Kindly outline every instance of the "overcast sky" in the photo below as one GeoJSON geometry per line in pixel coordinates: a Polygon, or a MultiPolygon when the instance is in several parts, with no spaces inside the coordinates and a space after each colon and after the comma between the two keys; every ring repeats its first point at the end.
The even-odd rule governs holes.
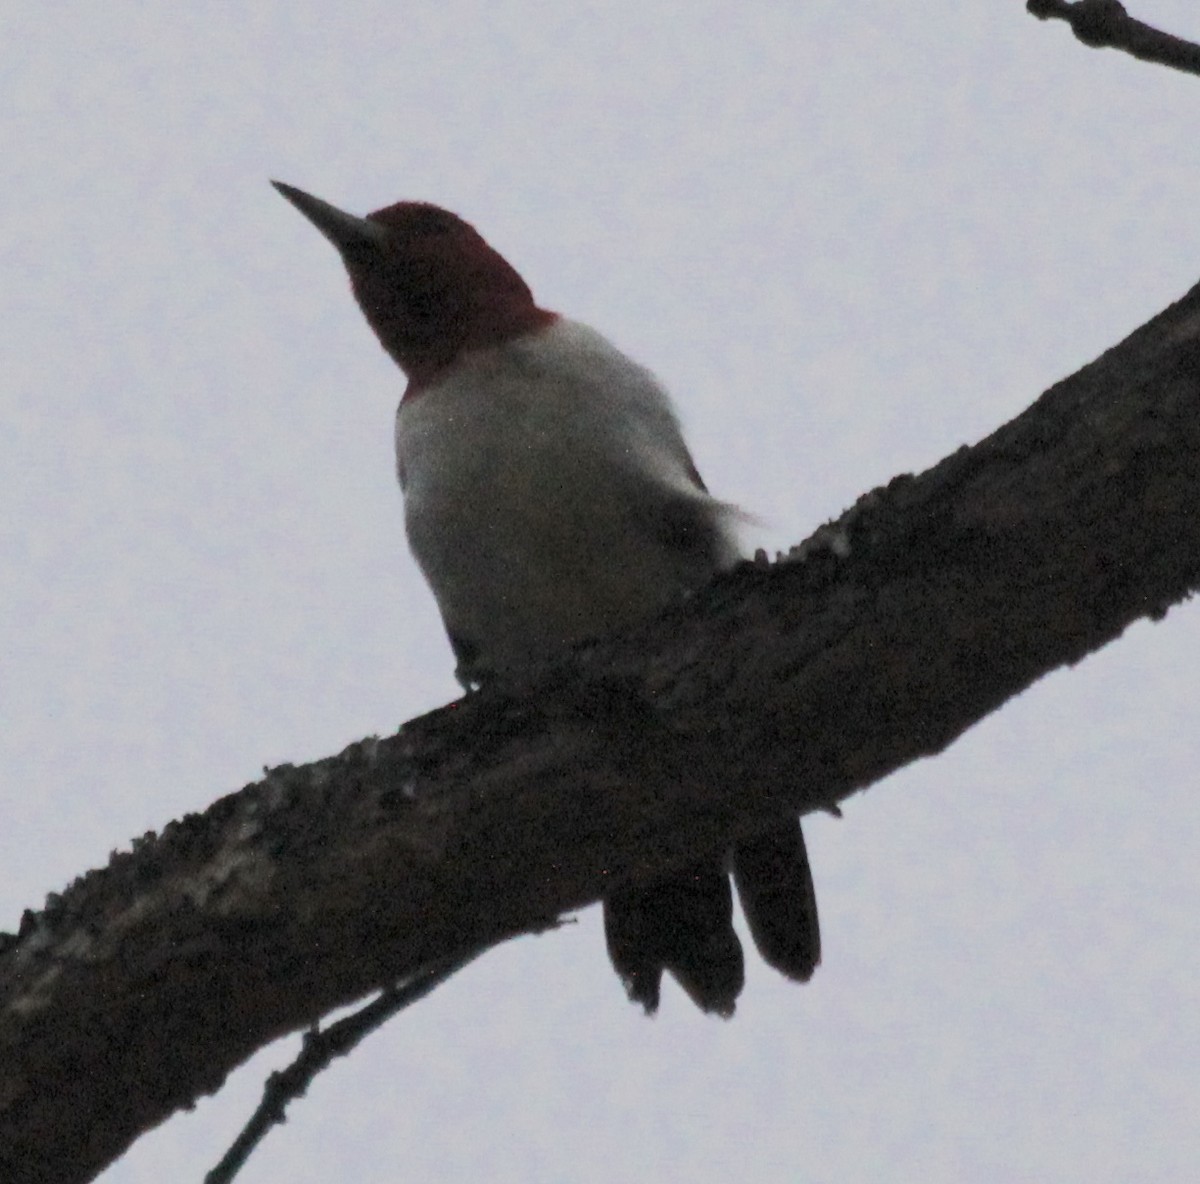
{"type": "MultiPolygon", "coordinates": [[[[390,432],[402,379],[363,324],[334,251],[266,183],[276,176],[360,213],[404,197],[436,201],[468,217],[525,275],[542,303],[594,324],[669,383],[710,488],[770,521],[766,543],[797,542],[868,489],[980,438],[1200,281],[1200,80],[1084,46],[1007,3],[414,3],[99,4],[7,2],[0,13],[3,430],[0,434],[0,929],[135,836],[258,778],[263,764],[314,760],[456,697],[451,658],[432,600],[404,546],[390,432]]],[[[935,759],[918,763],[806,826],[822,916],[825,961],[810,986],[788,984],[752,958],[735,1020],[701,1017],[672,984],[653,1022],[628,1003],[608,964],[595,907],[572,926],[496,950],[325,1074],[242,1172],[243,1184],[619,1181],[1189,1181],[1200,1161],[1200,817],[1196,704],[1200,609],[1185,605],[1028,690],[935,759]]],[[[264,1051],[212,1098],[139,1141],[103,1184],[201,1180],[253,1108],[264,1075],[296,1052],[295,1036],[264,1051]]],[[[1200,41],[1196,0],[1128,0],[1138,15],[1200,41]]]]}

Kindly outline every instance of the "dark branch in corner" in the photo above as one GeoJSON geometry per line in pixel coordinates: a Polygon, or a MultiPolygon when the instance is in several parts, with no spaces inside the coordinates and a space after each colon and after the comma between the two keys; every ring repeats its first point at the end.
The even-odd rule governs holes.
{"type": "Polygon", "coordinates": [[[1142,60],[1163,65],[1194,74],[1200,74],[1200,46],[1156,29],[1129,16],[1123,5],[1116,0],[1027,0],[1027,11],[1040,19],[1062,19],[1070,25],[1077,39],[1086,45],[1096,48],[1116,48],[1142,60]]]}
{"type": "Polygon", "coordinates": [[[403,1010],[421,999],[486,951],[480,949],[448,964],[422,972],[408,982],[388,988],[369,1004],[322,1031],[317,1024],[304,1034],[301,1053],[287,1068],[268,1077],[260,1104],[221,1161],[205,1177],[204,1184],[230,1184],[254,1150],[273,1126],[284,1122],[287,1104],[304,1095],[314,1079],[337,1057],[348,1055],[365,1038],[403,1010]]]}
{"type": "Polygon", "coordinates": [[[542,930],[625,881],[686,863],[779,816],[829,807],[914,759],[932,754],[1050,670],[1079,661],[1141,618],[1158,619],[1200,582],[1200,287],[979,444],[872,493],[783,562],[747,564],[630,635],[592,644],[520,686],[489,688],[311,766],[287,766],[138,842],[52,899],[0,945],[0,1178],[8,1184],[88,1181],[143,1132],[220,1086],[228,1073],[270,1040],[392,983],[416,981],[506,937],[542,930]]]}

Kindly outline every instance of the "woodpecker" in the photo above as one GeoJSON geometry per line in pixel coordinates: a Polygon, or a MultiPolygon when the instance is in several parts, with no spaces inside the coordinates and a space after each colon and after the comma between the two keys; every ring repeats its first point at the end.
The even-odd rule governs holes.
{"type": "MultiPolygon", "coordinates": [[[[283,182],[271,182],[337,249],[350,276],[353,294],[380,343],[408,379],[396,415],[395,446],[409,545],[437,600],[463,685],[469,688],[650,617],[739,561],[736,509],[710,496],[687,449],[671,399],[653,376],[591,328],[538,306],[522,277],[465,220],[433,204],[405,200],[359,218],[283,182]]],[[[764,959],[791,979],[808,980],[820,958],[820,942],[813,883],[799,820],[787,814],[766,830],[690,867],[613,891],[603,903],[609,955],[631,998],[652,1014],[658,1007],[662,972],[669,971],[702,1010],[729,1017],[744,983],[743,953],[732,924],[731,872],[750,931],[764,959]]]]}

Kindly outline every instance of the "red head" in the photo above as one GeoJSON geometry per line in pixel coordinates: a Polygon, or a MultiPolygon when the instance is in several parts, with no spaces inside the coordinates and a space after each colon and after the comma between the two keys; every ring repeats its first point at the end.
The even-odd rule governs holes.
{"type": "Polygon", "coordinates": [[[386,351],[410,378],[410,389],[424,385],[467,351],[501,343],[550,324],[556,315],[537,307],[529,289],[520,276],[468,223],[442,208],[422,202],[399,202],[360,219],[290,186],[273,182],[278,191],[302,212],[338,249],[349,272],[357,301],[386,351]]]}

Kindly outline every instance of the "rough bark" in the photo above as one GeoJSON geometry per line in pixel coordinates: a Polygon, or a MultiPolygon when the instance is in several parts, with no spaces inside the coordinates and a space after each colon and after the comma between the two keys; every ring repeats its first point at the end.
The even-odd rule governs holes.
{"type": "Polygon", "coordinates": [[[286,767],[145,839],[25,918],[19,937],[0,940],[0,1178],[11,1183],[87,1181],[146,1130],[208,1091],[265,1042],[385,983],[477,946],[545,927],[624,880],[716,850],[786,806],[804,812],[832,804],[915,758],[932,754],[1050,669],[1080,660],[1140,617],[1158,618],[1200,578],[1200,286],[1119,346],[1043,395],[1029,410],[975,447],[958,451],[919,477],[903,476],[866,496],[782,563],[746,565],[636,634],[583,648],[566,666],[531,675],[524,686],[487,690],[309,767],[286,767]]]}

